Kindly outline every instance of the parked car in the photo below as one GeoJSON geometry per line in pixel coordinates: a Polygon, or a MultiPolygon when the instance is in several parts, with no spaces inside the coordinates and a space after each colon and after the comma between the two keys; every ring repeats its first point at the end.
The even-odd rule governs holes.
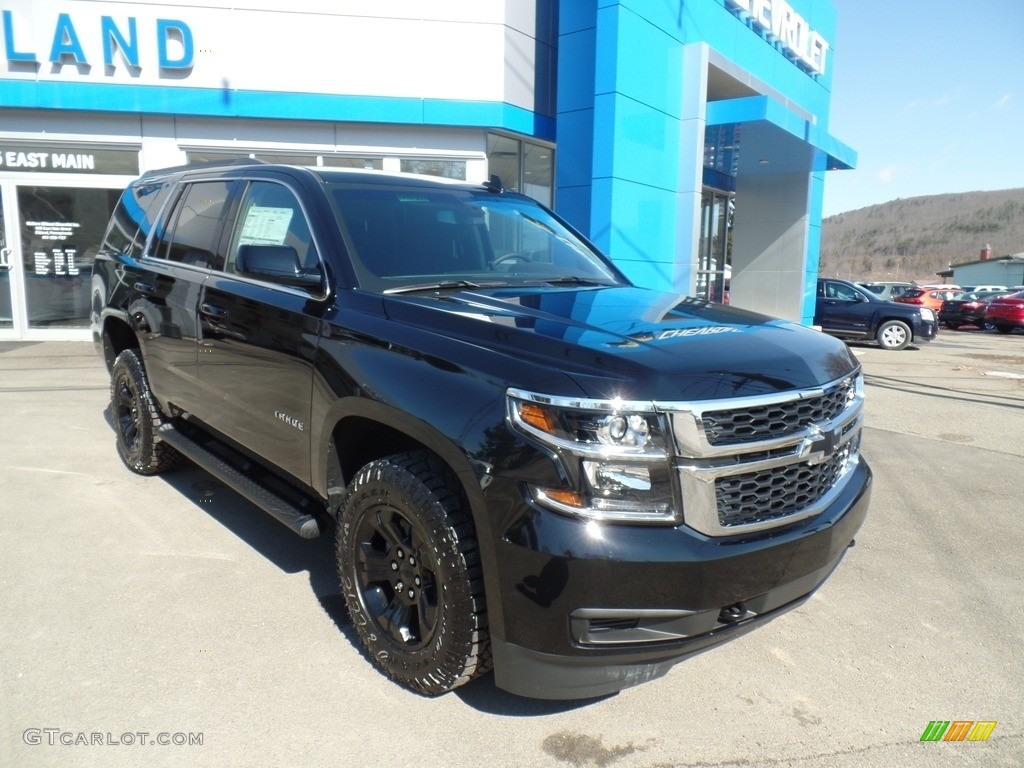
{"type": "Polygon", "coordinates": [[[927,307],[936,313],[940,310],[943,302],[957,297],[963,293],[959,290],[917,287],[909,290],[892,300],[897,302],[927,307]]]}
{"type": "Polygon", "coordinates": [[[984,317],[986,308],[991,300],[1011,294],[1007,290],[997,291],[993,290],[965,293],[958,297],[944,301],[938,313],[939,322],[954,330],[964,325],[974,325],[981,329],[985,327],[984,317]]]}
{"type": "Polygon", "coordinates": [[[1006,285],[977,285],[975,286],[962,286],[962,290],[967,293],[988,292],[1006,292],[1010,290],[1006,285]]]}
{"type": "Polygon", "coordinates": [[[938,324],[934,311],[927,307],[907,305],[879,299],[873,294],[847,281],[819,277],[817,284],[817,294],[814,323],[830,335],[845,339],[875,340],[883,349],[900,350],[911,344],[930,341],[937,334],[938,324]]]}
{"type": "Polygon", "coordinates": [[[889,300],[901,295],[908,290],[915,288],[914,284],[909,282],[899,282],[871,281],[857,283],[858,286],[869,291],[880,299],[889,300]]]}
{"type": "Polygon", "coordinates": [[[984,318],[985,323],[989,324],[1001,333],[1009,333],[1016,328],[1024,328],[1024,290],[1010,295],[993,299],[986,308],[984,318]]]}

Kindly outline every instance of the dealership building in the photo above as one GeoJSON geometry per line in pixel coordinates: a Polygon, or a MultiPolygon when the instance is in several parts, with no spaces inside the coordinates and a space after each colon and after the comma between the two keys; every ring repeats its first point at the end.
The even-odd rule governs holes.
{"type": "Polygon", "coordinates": [[[1,1],[4,60],[0,83],[0,339],[88,339],[91,264],[119,191],[140,172],[184,163],[248,158],[326,167],[352,167],[424,173],[480,182],[497,173],[504,185],[543,201],[589,237],[637,284],[715,301],[728,294],[733,305],[811,323],[826,171],[853,167],[856,153],[830,135],[828,121],[837,13],[829,0],[441,0],[251,1],[239,7],[163,2],[144,3],[38,0],[1,1]]]}

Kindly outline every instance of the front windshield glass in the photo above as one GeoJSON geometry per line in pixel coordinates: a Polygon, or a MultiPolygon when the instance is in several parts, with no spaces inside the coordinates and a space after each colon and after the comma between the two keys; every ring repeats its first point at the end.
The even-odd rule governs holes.
{"type": "Polygon", "coordinates": [[[487,287],[555,282],[612,285],[624,282],[611,266],[542,207],[527,198],[493,193],[485,190],[441,189],[374,184],[342,183],[331,185],[331,194],[343,221],[360,285],[372,290],[398,292],[432,288],[487,287]]]}

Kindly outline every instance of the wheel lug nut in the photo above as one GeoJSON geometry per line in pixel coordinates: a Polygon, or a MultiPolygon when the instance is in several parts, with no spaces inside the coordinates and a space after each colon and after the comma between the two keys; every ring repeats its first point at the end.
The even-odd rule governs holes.
{"type": "Polygon", "coordinates": [[[409,559],[409,564],[410,566],[414,566],[415,564],[415,560],[411,555],[409,559]]]}
{"type": "Polygon", "coordinates": [[[398,549],[396,554],[399,559],[401,559],[405,557],[404,552],[402,549],[398,549]]]}
{"type": "Polygon", "coordinates": [[[397,562],[392,560],[391,564],[391,568],[393,571],[397,571],[399,567],[397,562]]]}
{"type": "Polygon", "coordinates": [[[412,589],[410,589],[409,588],[408,593],[409,598],[413,598],[415,595],[415,591],[412,589]]]}
{"type": "Polygon", "coordinates": [[[403,582],[399,581],[396,585],[396,590],[400,592],[404,590],[405,586],[403,582]]]}
{"type": "Polygon", "coordinates": [[[416,576],[414,579],[414,583],[418,588],[421,584],[421,580],[420,577],[416,576]]]}

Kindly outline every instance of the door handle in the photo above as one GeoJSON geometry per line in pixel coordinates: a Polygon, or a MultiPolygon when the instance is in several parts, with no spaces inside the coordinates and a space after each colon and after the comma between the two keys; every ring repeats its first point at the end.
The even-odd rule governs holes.
{"type": "Polygon", "coordinates": [[[13,252],[11,248],[0,249],[0,268],[5,268],[9,270],[13,268],[10,258],[13,252]]]}
{"type": "Polygon", "coordinates": [[[204,302],[200,307],[200,312],[203,314],[215,319],[222,319],[228,316],[228,310],[204,302]]]}
{"type": "Polygon", "coordinates": [[[143,282],[139,281],[134,283],[133,287],[135,291],[147,296],[151,295],[154,291],[153,286],[143,282]]]}

